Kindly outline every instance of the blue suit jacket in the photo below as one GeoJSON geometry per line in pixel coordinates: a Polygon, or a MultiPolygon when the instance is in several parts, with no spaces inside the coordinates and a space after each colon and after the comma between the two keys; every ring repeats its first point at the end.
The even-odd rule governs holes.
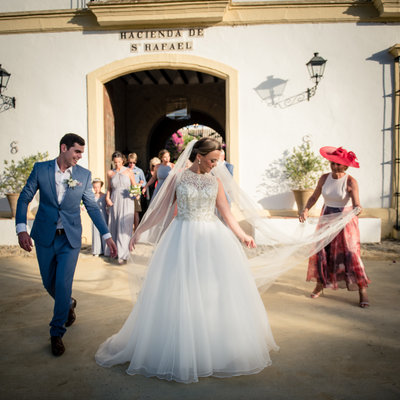
{"type": "Polygon", "coordinates": [[[58,219],[61,218],[62,224],[71,247],[76,248],[81,247],[81,240],[82,228],[80,214],[80,202],[82,200],[93,222],[102,235],[109,232],[106,224],[97,205],[92,189],[91,178],[91,172],[83,167],[77,166],[73,166],[71,177],[81,183],[73,188],[67,187],[64,199],[60,204],[58,204],[55,180],[55,160],[36,163],[18,199],[16,217],[16,224],[21,223],[26,223],[27,219],[27,207],[39,189],[40,197],[39,207],[33,225],[31,232],[31,236],[37,244],[46,247],[50,246],[54,238],[58,219]]]}

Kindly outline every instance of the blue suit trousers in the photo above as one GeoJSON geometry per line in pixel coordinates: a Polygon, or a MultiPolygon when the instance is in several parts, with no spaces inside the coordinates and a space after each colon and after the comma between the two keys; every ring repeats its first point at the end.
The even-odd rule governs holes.
{"type": "Polygon", "coordinates": [[[72,283],[79,254],[80,248],[72,248],[70,245],[66,235],[63,234],[58,236],[56,235],[53,241],[49,247],[40,246],[36,244],[36,252],[43,284],[45,288],[55,301],[54,306],[53,317],[50,323],[50,336],[63,336],[66,331],[64,325],[67,320],[71,303],[72,283]]]}

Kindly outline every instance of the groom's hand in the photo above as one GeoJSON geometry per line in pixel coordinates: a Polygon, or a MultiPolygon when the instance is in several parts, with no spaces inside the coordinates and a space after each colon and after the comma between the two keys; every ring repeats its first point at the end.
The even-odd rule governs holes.
{"type": "Polygon", "coordinates": [[[18,241],[21,248],[29,252],[32,250],[33,244],[32,240],[29,234],[25,231],[24,232],[20,232],[18,235],[18,241]]]}
{"type": "Polygon", "coordinates": [[[112,258],[116,258],[118,254],[117,253],[117,249],[116,245],[111,237],[106,240],[106,243],[110,250],[110,254],[112,258]]]}

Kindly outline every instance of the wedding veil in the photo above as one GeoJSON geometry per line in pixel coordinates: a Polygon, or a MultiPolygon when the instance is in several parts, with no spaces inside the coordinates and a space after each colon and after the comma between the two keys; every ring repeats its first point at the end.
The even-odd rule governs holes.
{"type": "MultiPolygon", "coordinates": [[[[325,216],[318,218],[310,218],[303,224],[298,223],[298,227],[295,234],[290,235],[286,232],[277,230],[262,213],[262,208],[244,192],[235,181],[222,162],[210,172],[222,182],[225,192],[229,198],[236,217],[248,233],[255,237],[257,248],[252,250],[245,249],[249,260],[249,264],[259,290],[265,290],[282,274],[300,263],[304,263],[311,256],[327,245],[344,227],[348,222],[358,214],[359,210],[355,209],[325,216]]],[[[174,217],[176,200],[175,191],[184,171],[190,164],[189,157],[197,140],[193,140],[188,144],[157,194],[150,204],[132,239],[135,244],[142,243],[133,252],[131,262],[135,265],[132,269],[137,281],[140,269],[144,274],[154,247],[158,242],[174,217]]]]}

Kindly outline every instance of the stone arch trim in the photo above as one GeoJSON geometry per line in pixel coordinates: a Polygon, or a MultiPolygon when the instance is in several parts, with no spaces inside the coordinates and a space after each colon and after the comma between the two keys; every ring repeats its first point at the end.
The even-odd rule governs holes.
{"type": "Polygon", "coordinates": [[[239,165],[238,126],[238,72],[231,67],[213,60],[197,56],[185,54],[151,54],[131,57],[115,61],[88,73],[87,78],[88,124],[88,151],[89,169],[97,176],[104,178],[104,158],[105,150],[104,145],[103,92],[104,84],[114,79],[135,71],[164,68],[173,69],[185,69],[198,71],[213,75],[225,80],[226,84],[226,143],[229,150],[230,157],[229,161],[235,164],[235,177],[238,178],[239,165]]]}

